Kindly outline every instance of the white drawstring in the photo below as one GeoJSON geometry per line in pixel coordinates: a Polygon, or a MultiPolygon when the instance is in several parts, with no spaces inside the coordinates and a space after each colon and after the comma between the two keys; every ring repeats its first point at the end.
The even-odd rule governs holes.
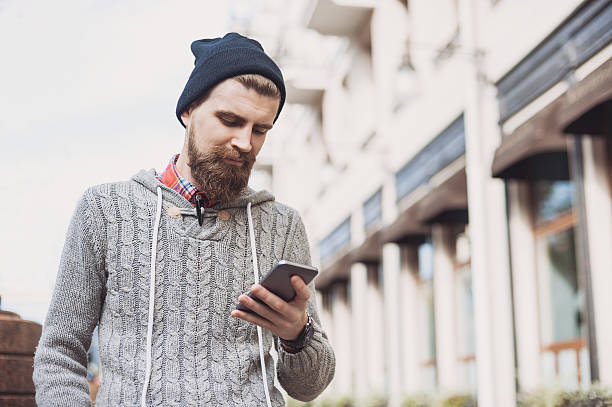
{"type": "MultiPolygon", "coordinates": [[[[252,254],[253,264],[254,280],[256,284],[259,280],[258,264],[256,250],[256,246],[255,235],[251,211],[251,202],[247,202],[247,214],[250,238],[251,252],[252,254]]],[[[270,398],[267,380],[266,368],[265,366],[262,333],[262,328],[257,325],[257,330],[259,347],[260,359],[262,371],[265,395],[266,397],[267,406],[271,407],[271,403],[270,398]]]]}
{"type": "Polygon", "coordinates": [[[153,237],[151,253],[149,301],[146,349],[146,358],[145,377],[141,397],[141,406],[146,407],[146,397],[152,369],[152,335],[154,310],[155,288],[156,266],[156,261],[158,234],[162,209],[162,195],[161,188],[157,186],[157,203],[155,223],[153,231],[153,237]]]}

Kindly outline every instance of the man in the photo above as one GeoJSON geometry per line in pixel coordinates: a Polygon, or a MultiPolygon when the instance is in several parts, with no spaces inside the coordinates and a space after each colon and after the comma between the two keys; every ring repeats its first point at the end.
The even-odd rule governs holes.
{"type": "Polygon", "coordinates": [[[255,283],[282,258],[299,264],[311,264],[304,226],[296,211],[279,203],[267,191],[255,192],[246,185],[257,155],[282,108],[286,94],[282,74],[257,41],[232,33],[220,38],[195,41],[192,45],[196,65],[178,102],[176,114],[186,131],[183,148],[162,174],[144,170],[128,181],[90,187],[82,196],[70,225],[54,292],[36,355],[34,376],[38,406],[90,406],[86,377],[87,354],[93,329],[98,325],[102,380],[95,406],[220,406],[283,406],[283,397],[274,384],[274,364],[268,352],[273,344],[278,351],[277,379],[290,396],[300,400],[311,400],[321,393],[332,379],[335,367],[334,354],[319,321],[312,282],[308,287],[297,275],[291,278],[297,297],[288,303],[255,283]],[[243,294],[250,290],[265,303],[260,304],[243,294]],[[256,313],[235,310],[239,302],[256,313]]]}

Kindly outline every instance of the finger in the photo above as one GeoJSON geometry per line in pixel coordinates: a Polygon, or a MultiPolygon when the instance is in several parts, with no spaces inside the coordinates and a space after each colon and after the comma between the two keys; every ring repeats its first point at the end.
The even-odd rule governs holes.
{"type": "Polygon", "coordinates": [[[305,305],[310,297],[310,290],[301,277],[297,275],[293,275],[290,281],[296,292],[296,296],[292,302],[299,304],[305,305]]]}
{"type": "Polygon", "coordinates": [[[262,301],[271,308],[277,312],[282,315],[287,315],[289,310],[288,307],[289,307],[288,303],[281,298],[276,295],[268,290],[260,284],[257,284],[252,287],[251,291],[262,301]]]}
{"type": "Polygon", "coordinates": [[[242,311],[238,310],[234,310],[230,313],[232,317],[238,318],[261,327],[267,329],[271,331],[273,326],[272,326],[271,322],[261,317],[256,314],[249,313],[242,311]]]}
{"type": "Polygon", "coordinates": [[[260,303],[247,295],[241,295],[238,299],[240,303],[269,321],[273,323],[281,316],[276,312],[266,305],[260,303]]]}

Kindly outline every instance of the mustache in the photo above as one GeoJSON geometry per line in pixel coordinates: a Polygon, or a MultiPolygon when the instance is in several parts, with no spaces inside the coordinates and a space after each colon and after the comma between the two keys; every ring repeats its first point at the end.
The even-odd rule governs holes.
{"type": "Polygon", "coordinates": [[[253,151],[245,152],[241,152],[234,149],[230,149],[220,146],[218,146],[213,148],[211,152],[219,159],[241,160],[248,164],[255,163],[256,157],[253,151]]]}

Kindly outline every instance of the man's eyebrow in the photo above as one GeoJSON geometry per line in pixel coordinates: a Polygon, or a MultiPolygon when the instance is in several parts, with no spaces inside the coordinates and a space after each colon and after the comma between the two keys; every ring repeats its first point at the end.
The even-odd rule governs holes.
{"type": "Polygon", "coordinates": [[[230,120],[234,121],[238,123],[243,123],[247,121],[246,119],[230,111],[229,111],[217,110],[219,111],[215,111],[215,116],[222,119],[230,120]]]}
{"type": "MultiPolygon", "coordinates": [[[[219,110],[215,111],[215,115],[222,119],[235,121],[237,125],[238,124],[243,124],[247,122],[247,119],[244,118],[231,111],[219,110]]],[[[266,130],[272,129],[273,125],[265,123],[255,123],[254,127],[257,127],[266,130]]]]}

